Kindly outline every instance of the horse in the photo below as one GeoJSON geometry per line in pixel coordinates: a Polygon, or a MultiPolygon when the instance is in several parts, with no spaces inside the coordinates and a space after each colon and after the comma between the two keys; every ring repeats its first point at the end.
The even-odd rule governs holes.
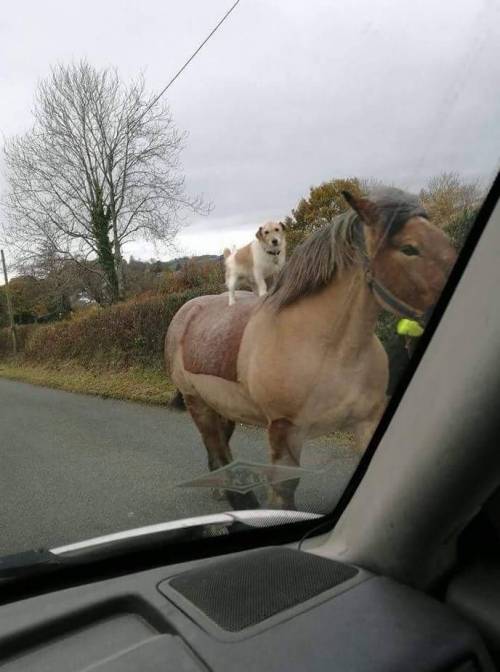
{"type": "MultiPolygon", "coordinates": [[[[165,339],[166,370],[178,390],[175,402],[184,402],[205,443],[210,471],[224,466],[233,461],[229,444],[236,422],[266,427],[272,465],[299,466],[303,441],[337,430],[354,432],[356,451],[364,451],[385,409],[388,380],[388,357],[374,330],[381,309],[419,321],[427,318],[442,290],[457,255],[445,233],[431,222],[415,196],[398,189],[383,187],[361,197],[346,191],[343,195],[350,208],[308,237],[294,252],[267,295],[259,298],[248,292],[239,292],[235,306],[227,307],[227,294],[201,296],[183,304],[172,320],[165,339]]],[[[266,497],[269,508],[293,509],[297,479],[267,487],[266,497]]],[[[254,494],[225,493],[233,508],[259,508],[254,494]]]]}

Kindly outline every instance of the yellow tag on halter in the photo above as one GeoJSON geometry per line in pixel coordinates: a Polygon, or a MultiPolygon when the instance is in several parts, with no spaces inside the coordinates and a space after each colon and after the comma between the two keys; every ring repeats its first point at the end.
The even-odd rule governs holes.
{"type": "Polygon", "coordinates": [[[419,323],[405,318],[400,320],[397,325],[397,332],[399,335],[413,337],[420,337],[424,331],[422,327],[419,323]]]}

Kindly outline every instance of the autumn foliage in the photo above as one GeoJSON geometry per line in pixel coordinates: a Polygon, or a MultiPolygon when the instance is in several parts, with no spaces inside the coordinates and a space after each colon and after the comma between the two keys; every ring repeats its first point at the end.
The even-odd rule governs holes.
{"type": "MultiPolygon", "coordinates": [[[[84,366],[101,368],[160,367],[163,362],[163,342],[170,320],[183,303],[196,296],[224,292],[224,276],[222,259],[205,257],[180,260],[176,262],[137,262],[131,259],[127,267],[127,286],[128,300],[114,305],[100,305],[96,301],[75,311],[67,313],[65,319],[49,324],[29,324],[18,327],[19,347],[26,362],[54,365],[67,361],[73,361],[84,366]]],[[[457,249],[461,248],[473,224],[481,199],[481,192],[477,185],[465,183],[455,174],[443,174],[429,182],[420,194],[432,220],[445,230],[457,249]]],[[[356,194],[365,193],[372,183],[354,178],[330,180],[310,189],[307,199],[303,197],[285,220],[290,251],[310,233],[348,208],[341,191],[346,190],[356,194]]],[[[12,283],[13,302],[18,313],[40,314],[62,304],[54,299],[57,287],[79,286],[73,272],[70,279],[73,284],[60,280],[65,275],[59,269],[58,284],[49,275],[44,278],[26,277],[15,279],[12,283]]],[[[395,333],[396,317],[383,313],[376,329],[393,363],[406,357],[400,338],[395,333]]],[[[0,328],[0,358],[11,354],[10,331],[0,328]]],[[[5,315],[4,298],[0,287],[0,324],[5,315]]]]}

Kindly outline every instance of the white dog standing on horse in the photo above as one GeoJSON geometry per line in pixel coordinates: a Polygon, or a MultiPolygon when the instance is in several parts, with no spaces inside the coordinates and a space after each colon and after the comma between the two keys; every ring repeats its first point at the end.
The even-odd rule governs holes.
{"type": "Polygon", "coordinates": [[[224,251],[226,274],[226,283],[229,293],[229,305],[233,305],[235,301],[235,290],[239,281],[244,280],[248,281],[257,292],[259,296],[265,295],[268,287],[267,282],[273,280],[283,267],[286,259],[286,245],[285,228],[283,224],[278,222],[269,222],[259,228],[253,241],[240,249],[231,252],[227,247],[224,251]]]}

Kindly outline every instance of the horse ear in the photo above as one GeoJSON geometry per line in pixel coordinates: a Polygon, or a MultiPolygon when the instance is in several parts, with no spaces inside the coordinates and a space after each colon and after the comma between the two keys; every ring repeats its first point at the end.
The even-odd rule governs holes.
{"type": "Polygon", "coordinates": [[[350,206],[359,216],[366,225],[375,225],[378,220],[378,210],[376,205],[366,197],[357,197],[347,191],[341,191],[342,195],[350,206]]]}
{"type": "Polygon", "coordinates": [[[262,230],[262,226],[260,226],[256,233],[256,238],[260,240],[263,240],[262,230]]]}

